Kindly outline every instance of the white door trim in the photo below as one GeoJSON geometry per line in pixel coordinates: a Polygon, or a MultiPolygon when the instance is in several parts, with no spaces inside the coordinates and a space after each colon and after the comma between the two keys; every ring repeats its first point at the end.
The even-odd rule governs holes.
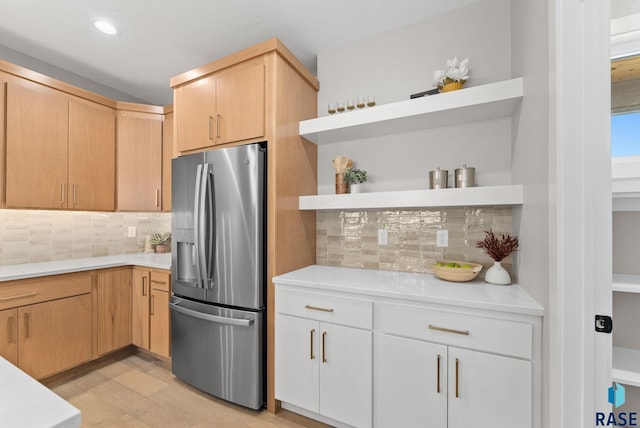
{"type": "Polygon", "coordinates": [[[611,377],[611,336],[594,332],[594,317],[596,313],[611,315],[611,168],[609,138],[610,100],[609,31],[610,0],[550,0],[550,110],[549,167],[550,181],[549,204],[550,237],[549,340],[549,367],[547,371],[549,384],[549,427],[594,427],[595,411],[609,411],[606,394],[611,377]]]}

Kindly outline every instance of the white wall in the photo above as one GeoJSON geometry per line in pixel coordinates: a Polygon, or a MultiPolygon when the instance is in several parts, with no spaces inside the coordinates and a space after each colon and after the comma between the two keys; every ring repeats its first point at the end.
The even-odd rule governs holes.
{"type": "MultiPolygon", "coordinates": [[[[321,88],[318,97],[319,115],[327,115],[327,105],[347,98],[374,94],[378,105],[408,99],[411,94],[433,88],[432,81],[434,71],[445,67],[447,59],[468,57],[470,61],[470,87],[511,78],[510,0],[486,0],[438,17],[318,55],[318,76],[321,88]]],[[[511,124],[509,120],[497,120],[486,122],[320,146],[318,150],[318,193],[334,193],[335,174],[330,160],[339,155],[349,156],[358,168],[366,169],[370,178],[369,190],[378,191],[428,188],[428,172],[439,167],[452,171],[464,164],[475,167],[478,184],[511,184],[511,124]]]]}

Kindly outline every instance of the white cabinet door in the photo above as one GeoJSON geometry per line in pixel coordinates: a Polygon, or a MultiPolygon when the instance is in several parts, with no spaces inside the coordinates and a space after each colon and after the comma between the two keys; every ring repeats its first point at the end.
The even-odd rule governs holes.
{"type": "Polygon", "coordinates": [[[318,345],[319,325],[318,321],[311,321],[286,315],[276,314],[276,323],[275,354],[276,365],[275,382],[275,395],[276,399],[295,405],[313,412],[319,413],[319,385],[318,362],[321,357],[318,345]]]}
{"type": "MultiPolygon", "coordinates": [[[[447,346],[382,334],[377,334],[374,339],[375,355],[374,408],[376,428],[393,427],[418,427],[447,428],[447,346]]],[[[470,423],[469,427],[477,425],[470,423]]]]}
{"type": "Polygon", "coordinates": [[[466,428],[472,426],[476,428],[532,428],[532,362],[523,360],[449,347],[448,352],[448,375],[449,381],[448,428],[466,428]]]}
{"type": "Polygon", "coordinates": [[[320,334],[318,338],[320,342],[320,414],[336,420],[357,427],[371,427],[372,415],[372,332],[363,330],[330,324],[320,323],[320,334]]]}

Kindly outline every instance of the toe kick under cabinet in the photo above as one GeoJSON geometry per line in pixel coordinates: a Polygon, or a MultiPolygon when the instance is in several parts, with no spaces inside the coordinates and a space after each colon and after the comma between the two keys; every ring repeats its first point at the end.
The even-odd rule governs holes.
{"type": "Polygon", "coordinates": [[[543,309],[518,285],[496,286],[478,282],[461,284],[443,282],[430,275],[318,266],[312,266],[273,278],[276,285],[275,392],[283,407],[336,426],[375,427],[486,428],[541,428],[541,330],[543,309]]]}

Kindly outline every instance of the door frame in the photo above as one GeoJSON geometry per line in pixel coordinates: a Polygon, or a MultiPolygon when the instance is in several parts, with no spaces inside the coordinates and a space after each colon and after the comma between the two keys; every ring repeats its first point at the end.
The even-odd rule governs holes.
{"type": "Polygon", "coordinates": [[[594,314],[612,315],[611,170],[610,141],[610,0],[549,0],[550,33],[549,176],[550,267],[549,302],[549,366],[547,370],[549,384],[548,419],[550,427],[594,426],[595,411],[608,412],[607,389],[611,383],[611,335],[594,332],[594,314]]]}

